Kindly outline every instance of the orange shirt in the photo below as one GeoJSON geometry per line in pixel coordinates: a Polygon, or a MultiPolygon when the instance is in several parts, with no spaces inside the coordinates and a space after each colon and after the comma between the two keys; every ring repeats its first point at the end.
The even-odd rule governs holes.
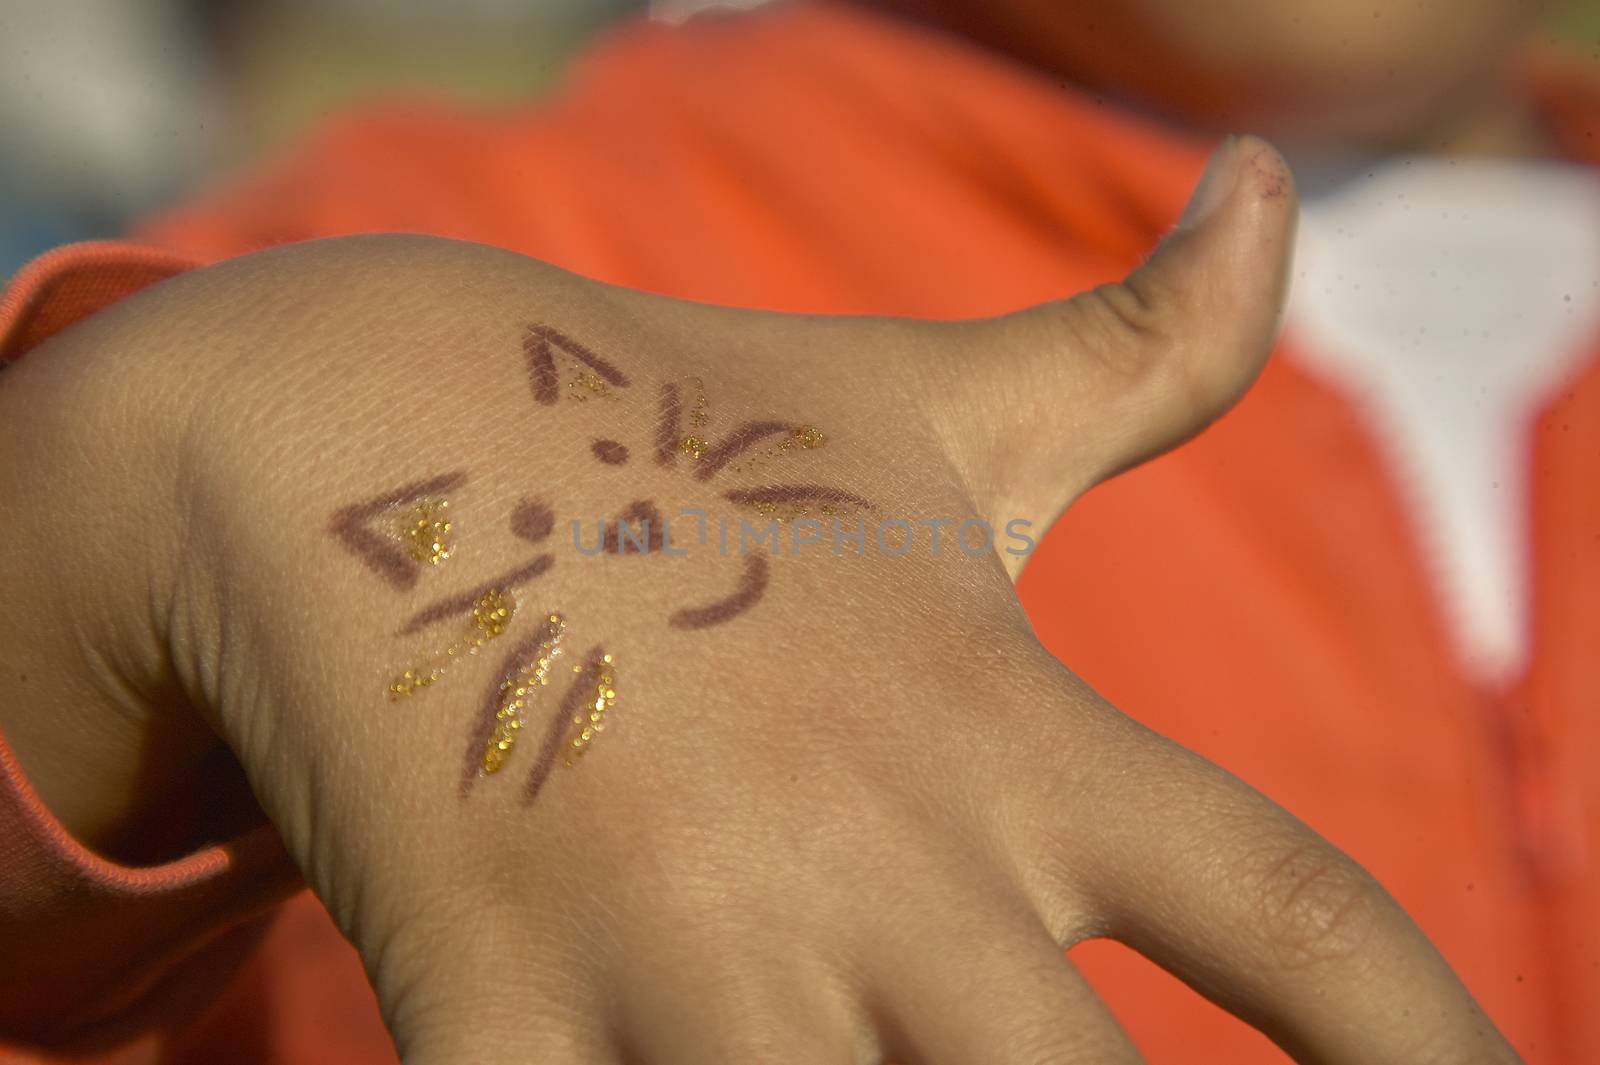
{"type": "MultiPolygon", "coordinates": [[[[1242,405],[1193,443],[1090,494],[1040,546],[1021,590],[1044,642],[1123,710],[1248,779],[1372,869],[1419,921],[1530,1063],[1600,1062],[1600,866],[1593,853],[1600,812],[1600,358],[1589,359],[1532,430],[1532,666],[1510,691],[1481,691],[1456,665],[1390,470],[1352,405],[1334,387],[1295,365],[1292,335],[1242,405]]],[[[1120,277],[1176,218],[1208,147],[954,39],[822,0],[666,28],[638,25],[618,32],[579,68],[562,95],[534,106],[484,115],[430,102],[372,110],[332,125],[290,157],[155,222],[140,235],[162,251],[113,244],[60,252],[24,272],[0,306],[0,351],[13,356],[103,303],[184,267],[281,242],[374,230],[411,230],[501,245],[606,281],[699,300],[784,310],[962,317],[1006,311],[1120,277]]],[[[393,1060],[353,955],[309,896],[285,908],[202,1022],[124,1049],[119,1060],[370,1063],[393,1060]]],[[[1282,1060],[1267,1042],[1123,948],[1090,943],[1072,953],[1153,1062],[1282,1060]]],[[[66,900],[39,888],[26,784],[2,763],[12,782],[0,799],[0,854],[21,855],[12,875],[0,870],[0,923],[27,911],[50,925],[82,913],[132,913],[114,876],[66,900]]],[[[1547,113],[1576,158],[1592,152],[1600,88],[1549,75],[1540,84],[1547,113]]],[[[160,875],[247,877],[253,852],[236,845],[198,855],[160,875]]],[[[83,1010],[85,985],[54,973],[41,1001],[83,1010]]],[[[88,863],[58,838],[48,862],[88,863]]],[[[149,941],[113,961],[162,955],[149,941]]]]}

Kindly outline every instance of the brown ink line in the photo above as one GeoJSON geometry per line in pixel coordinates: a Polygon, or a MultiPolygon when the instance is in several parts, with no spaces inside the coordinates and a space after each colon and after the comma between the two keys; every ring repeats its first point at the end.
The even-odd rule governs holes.
{"type": "Polygon", "coordinates": [[[407,484],[368,501],[344,507],[334,513],[327,530],[372,571],[397,588],[408,589],[417,583],[417,565],[400,547],[374,532],[366,525],[372,518],[385,511],[430,496],[454,490],[467,480],[466,473],[457,471],[422,481],[407,484]]]}
{"type": "Polygon", "coordinates": [[[531,388],[536,402],[545,405],[552,405],[557,402],[558,392],[556,371],[548,340],[537,328],[530,326],[524,336],[523,346],[531,388]]]}
{"type": "Polygon", "coordinates": [[[726,622],[752,608],[762,597],[769,581],[770,566],[766,557],[752,554],[746,558],[744,571],[738,587],[731,595],[705,606],[679,610],[669,617],[669,627],[681,629],[701,629],[726,622]]]}
{"type": "Polygon", "coordinates": [[[689,419],[691,429],[703,428],[708,419],[707,407],[708,403],[705,385],[702,379],[696,375],[687,379],[695,386],[697,395],[694,408],[691,412],[689,419]]]}
{"type": "Polygon", "coordinates": [[[527,564],[500,577],[484,583],[468,591],[431,604],[412,615],[398,631],[396,635],[412,635],[431,625],[469,609],[484,595],[493,590],[507,591],[542,575],[554,565],[556,556],[549,554],[538,556],[527,564]]]}
{"type": "Polygon", "coordinates": [[[564,624],[558,615],[548,615],[539,631],[518,645],[507,655],[500,673],[493,684],[475,720],[466,752],[460,795],[465,798],[481,775],[485,759],[485,750],[495,733],[500,712],[505,701],[506,687],[530,671],[529,662],[538,662],[542,651],[551,660],[560,653],[557,645],[564,630],[564,624]]]}
{"type": "Polygon", "coordinates": [[[709,480],[741,454],[767,437],[785,432],[792,432],[801,427],[793,423],[773,421],[754,421],[741,424],[722,442],[707,450],[696,464],[695,476],[701,480],[709,480]]]}
{"type": "Polygon", "coordinates": [[[832,503],[857,507],[869,510],[875,509],[872,503],[859,495],[831,486],[812,484],[774,484],[750,488],[736,489],[723,493],[724,498],[736,504],[809,502],[832,503]]]}
{"type": "Polygon", "coordinates": [[[534,324],[528,327],[524,335],[523,346],[531,387],[536,401],[543,405],[552,405],[557,402],[559,393],[553,350],[558,348],[587,365],[609,383],[619,387],[628,387],[628,377],[608,361],[581,343],[548,325],[534,324]]]}
{"type": "Polygon", "coordinates": [[[471,623],[464,634],[444,650],[430,657],[422,665],[401,671],[389,686],[389,698],[394,700],[411,695],[441,680],[452,665],[500,636],[511,623],[518,611],[517,601],[509,593],[496,588],[485,593],[473,606],[471,623]]]}
{"type": "Polygon", "coordinates": [[[624,555],[631,553],[644,554],[664,550],[667,536],[666,523],[651,500],[632,501],[611,523],[603,542],[605,550],[613,554],[624,555]],[[639,530],[638,536],[632,531],[636,526],[639,530]]]}
{"type": "Polygon", "coordinates": [[[591,675],[603,661],[604,649],[598,645],[589,650],[578,673],[574,675],[573,682],[564,695],[557,711],[549,724],[536,762],[530,771],[523,790],[522,801],[526,806],[535,801],[555,765],[573,716],[586,700],[587,693],[592,689],[591,675]]]}
{"type": "Polygon", "coordinates": [[[616,696],[616,678],[611,655],[606,654],[591,666],[593,687],[591,696],[586,704],[587,716],[581,711],[573,717],[573,724],[577,726],[573,737],[566,745],[564,763],[572,768],[591,747],[600,733],[604,730],[608,712],[614,708],[616,696]]]}
{"type": "Polygon", "coordinates": [[[673,465],[679,452],[681,429],[681,394],[677,383],[666,383],[661,388],[660,412],[656,435],[656,461],[659,466],[667,467],[673,465]]]}

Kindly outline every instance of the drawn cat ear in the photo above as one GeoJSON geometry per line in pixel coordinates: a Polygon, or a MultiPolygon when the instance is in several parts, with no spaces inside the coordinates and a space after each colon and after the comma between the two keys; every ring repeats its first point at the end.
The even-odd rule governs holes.
{"type": "Polygon", "coordinates": [[[569,374],[568,387],[575,399],[584,400],[591,396],[606,397],[611,388],[627,388],[630,383],[626,375],[614,365],[580,342],[546,324],[535,323],[528,326],[523,337],[523,346],[531,391],[536,402],[544,406],[556,405],[560,395],[560,384],[557,361],[559,356],[569,374]]]}
{"type": "Polygon", "coordinates": [[[372,571],[396,589],[408,590],[416,584],[420,567],[441,564],[454,553],[449,505],[443,494],[454,490],[467,481],[466,473],[456,472],[404,485],[365,501],[347,506],[333,513],[328,529],[341,545],[372,571]]]}
{"type": "Polygon", "coordinates": [[[709,418],[707,393],[703,380],[698,377],[688,377],[679,382],[669,382],[662,385],[658,403],[658,418],[655,439],[655,457],[657,465],[665,467],[673,466],[681,453],[697,461],[711,446],[705,437],[709,418]],[[691,394],[692,404],[685,408],[691,394]]]}

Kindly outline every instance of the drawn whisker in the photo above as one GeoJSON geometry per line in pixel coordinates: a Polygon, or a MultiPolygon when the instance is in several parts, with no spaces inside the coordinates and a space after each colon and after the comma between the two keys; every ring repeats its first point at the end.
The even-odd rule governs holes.
{"type": "Polygon", "coordinates": [[[469,623],[464,633],[442,651],[431,656],[421,665],[404,670],[392,680],[388,688],[390,699],[395,700],[415,693],[439,681],[455,663],[468,656],[475,655],[484,645],[502,635],[515,618],[518,605],[514,596],[497,588],[491,588],[474,602],[469,623]]]}
{"type": "Polygon", "coordinates": [[[740,505],[795,503],[812,503],[854,507],[871,511],[875,509],[870,501],[846,490],[831,486],[815,484],[772,484],[750,488],[733,489],[723,493],[723,498],[740,505]]]}
{"type": "Polygon", "coordinates": [[[709,480],[736,458],[765,439],[775,435],[794,432],[803,427],[794,423],[774,421],[750,421],[739,426],[721,442],[708,448],[699,455],[694,476],[701,481],[709,480]]]}
{"type": "Polygon", "coordinates": [[[498,772],[513,749],[526,722],[526,711],[542,688],[548,684],[566,627],[561,615],[549,614],[538,633],[516,647],[505,660],[501,680],[489,694],[475,722],[466,753],[461,790],[464,798],[478,778],[498,772]]]}
{"type": "Polygon", "coordinates": [[[677,383],[667,383],[662,386],[655,443],[656,462],[659,466],[669,467],[674,464],[680,451],[680,442],[683,438],[681,427],[681,394],[677,383]]]}
{"type": "Polygon", "coordinates": [[[438,601],[414,613],[398,630],[398,635],[411,635],[441,621],[469,611],[485,595],[494,590],[508,591],[527,583],[548,571],[556,563],[555,555],[545,554],[536,557],[527,564],[465,592],[438,601]]]}
{"type": "MultiPolygon", "coordinates": [[[[572,747],[566,740],[570,725],[579,723],[586,719],[585,707],[590,704],[590,697],[598,687],[597,701],[608,707],[615,696],[609,656],[599,645],[588,650],[584,664],[574,668],[575,673],[593,672],[595,678],[592,682],[581,675],[575,678],[563,697],[558,710],[548,723],[537,759],[525,782],[522,799],[525,806],[537,798],[563,749],[572,747]]],[[[592,725],[602,723],[598,717],[591,724],[591,737],[581,737],[585,745],[592,737],[592,725]]],[[[588,712],[603,714],[603,708],[588,712]]]]}

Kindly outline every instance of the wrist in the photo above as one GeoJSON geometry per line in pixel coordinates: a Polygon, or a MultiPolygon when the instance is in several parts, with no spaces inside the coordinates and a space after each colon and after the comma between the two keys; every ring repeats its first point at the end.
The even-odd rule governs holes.
{"type": "Polygon", "coordinates": [[[72,836],[107,856],[142,863],[177,857],[201,841],[168,816],[172,793],[198,778],[218,743],[189,705],[167,666],[165,622],[180,538],[173,505],[176,478],[169,426],[182,423],[181,390],[162,387],[155,350],[162,340],[143,325],[142,298],[137,297],[54,336],[0,378],[0,527],[0,584],[7,592],[0,616],[0,729],[39,800],[72,836]]]}

